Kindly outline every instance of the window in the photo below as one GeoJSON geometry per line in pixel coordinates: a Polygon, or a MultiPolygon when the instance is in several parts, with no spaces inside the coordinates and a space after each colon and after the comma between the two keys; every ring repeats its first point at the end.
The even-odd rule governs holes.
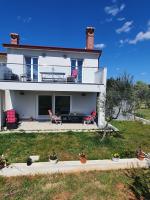
{"type": "Polygon", "coordinates": [[[55,114],[69,114],[70,112],[70,96],[55,96],[55,114]]]}
{"type": "Polygon", "coordinates": [[[82,82],[82,73],[83,59],[71,59],[71,73],[72,75],[72,71],[76,68],[78,71],[78,77],[77,78],[78,82],[82,82]]]}
{"type": "Polygon", "coordinates": [[[38,58],[36,57],[25,57],[25,68],[27,79],[28,80],[38,81],[38,58]]]}
{"type": "Polygon", "coordinates": [[[49,109],[52,110],[52,96],[38,96],[38,115],[48,115],[48,111],[49,109]]]}

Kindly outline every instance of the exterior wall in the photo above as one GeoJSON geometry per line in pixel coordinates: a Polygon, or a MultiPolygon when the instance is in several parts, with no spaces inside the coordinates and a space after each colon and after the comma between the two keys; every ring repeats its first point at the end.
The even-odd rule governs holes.
{"type": "MultiPolygon", "coordinates": [[[[39,75],[40,73],[41,72],[53,72],[51,71],[58,72],[64,72],[66,75],[66,77],[70,75],[71,75],[71,63],[70,59],[83,59],[83,63],[82,82],[85,83],[95,83],[95,74],[98,70],[98,56],[97,54],[72,52],[55,52],[35,50],[13,49],[8,49],[7,60],[8,63],[16,63],[14,64],[9,64],[7,65],[10,70],[14,73],[20,76],[22,74],[25,72],[24,65],[23,67],[24,61],[24,56],[29,56],[38,57],[39,62],[39,75]]],[[[41,81],[41,79],[40,74],[39,77],[39,81],[41,81]]]]}
{"type": "Polygon", "coordinates": [[[2,101],[1,90],[0,92],[0,129],[1,131],[2,123],[2,101]]]}
{"type": "Polygon", "coordinates": [[[4,55],[0,55],[0,63],[4,63],[7,62],[7,56],[4,55]]]}
{"type": "Polygon", "coordinates": [[[4,96],[5,98],[4,91],[0,90],[0,131],[3,124],[4,119],[3,112],[5,109],[4,104],[5,106],[5,103],[4,98],[5,100],[4,96]]]}
{"type": "Polygon", "coordinates": [[[22,75],[24,71],[23,70],[23,64],[22,66],[23,62],[23,55],[19,54],[14,54],[8,53],[7,56],[7,63],[10,63],[8,64],[7,65],[7,69],[8,71],[12,71],[12,73],[17,74],[20,78],[20,75],[22,75]]]}
{"type": "MultiPolygon", "coordinates": [[[[56,92],[37,92],[25,91],[24,94],[22,94],[18,91],[11,91],[11,95],[13,107],[19,114],[21,116],[19,117],[24,119],[32,117],[36,119],[38,119],[38,112],[37,114],[38,108],[38,95],[52,95],[52,99],[54,99],[54,96],[60,95],[67,95],[71,96],[71,99],[70,112],[77,112],[81,113],[90,114],[91,112],[92,111],[96,109],[96,93],[84,93],[84,95],[81,93],[76,93],[62,92],[64,93],[56,92]]],[[[48,118],[48,115],[47,117],[44,118],[48,118]]]]}
{"type": "Polygon", "coordinates": [[[36,91],[52,91],[65,92],[63,91],[70,92],[100,92],[104,86],[103,84],[99,85],[100,84],[81,84],[75,83],[77,84],[67,83],[56,83],[38,82],[23,82],[13,81],[11,82],[7,81],[3,81],[1,82],[0,83],[0,89],[3,90],[13,90],[36,91]]]}
{"type": "Polygon", "coordinates": [[[3,80],[4,76],[4,72],[6,68],[7,56],[1,55],[0,56],[0,80],[3,80]]]}

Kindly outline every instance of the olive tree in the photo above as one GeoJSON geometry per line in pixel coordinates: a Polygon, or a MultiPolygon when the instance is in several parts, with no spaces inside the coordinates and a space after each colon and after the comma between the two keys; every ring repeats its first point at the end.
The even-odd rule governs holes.
{"type": "Polygon", "coordinates": [[[115,78],[111,78],[107,80],[107,85],[106,94],[105,100],[106,101],[102,100],[101,105],[103,104],[103,109],[105,110],[105,114],[106,122],[105,126],[103,130],[102,140],[104,139],[108,132],[107,131],[109,127],[109,123],[114,119],[117,119],[120,113],[124,114],[125,115],[132,112],[134,110],[135,102],[135,97],[133,80],[133,76],[125,73],[123,75],[115,78]]]}

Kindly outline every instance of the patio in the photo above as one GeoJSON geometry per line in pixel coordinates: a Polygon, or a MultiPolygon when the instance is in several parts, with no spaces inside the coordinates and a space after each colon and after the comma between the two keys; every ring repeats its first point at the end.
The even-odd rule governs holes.
{"type": "Polygon", "coordinates": [[[94,130],[98,129],[98,127],[96,123],[94,124],[87,124],[85,125],[81,123],[63,123],[62,125],[60,124],[56,124],[52,123],[49,121],[21,121],[19,127],[15,130],[20,131],[50,131],[54,132],[61,131],[76,131],[83,130],[81,131],[86,130],[84,131],[89,130],[94,130]]]}

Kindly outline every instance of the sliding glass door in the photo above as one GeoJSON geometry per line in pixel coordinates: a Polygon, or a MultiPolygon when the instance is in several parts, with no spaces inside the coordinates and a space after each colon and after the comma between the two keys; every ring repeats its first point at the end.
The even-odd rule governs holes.
{"type": "Polygon", "coordinates": [[[38,95],[37,102],[38,107],[37,108],[37,118],[42,119],[48,119],[48,110],[50,110],[57,115],[65,114],[69,114],[70,113],[71,105],[71,96],[58,96],[60,95],[55,96],[51,95],[52,96],[48,95],[38,95]]]}
{"type": "Polygon", "coordinates": [[[41,115],[45,116],[48,115],[48,110],[50,109],[52,112],[52,96],[40,95],[42,96],[38,96],[38,116],[43,116],[41,115]]]}
{"type": "Polygon", "coordinates": [[[63,114],[69,114],[70,112],[70,96],[55,96],[55,114],[60,114],[58,115],[63,114]]]}

